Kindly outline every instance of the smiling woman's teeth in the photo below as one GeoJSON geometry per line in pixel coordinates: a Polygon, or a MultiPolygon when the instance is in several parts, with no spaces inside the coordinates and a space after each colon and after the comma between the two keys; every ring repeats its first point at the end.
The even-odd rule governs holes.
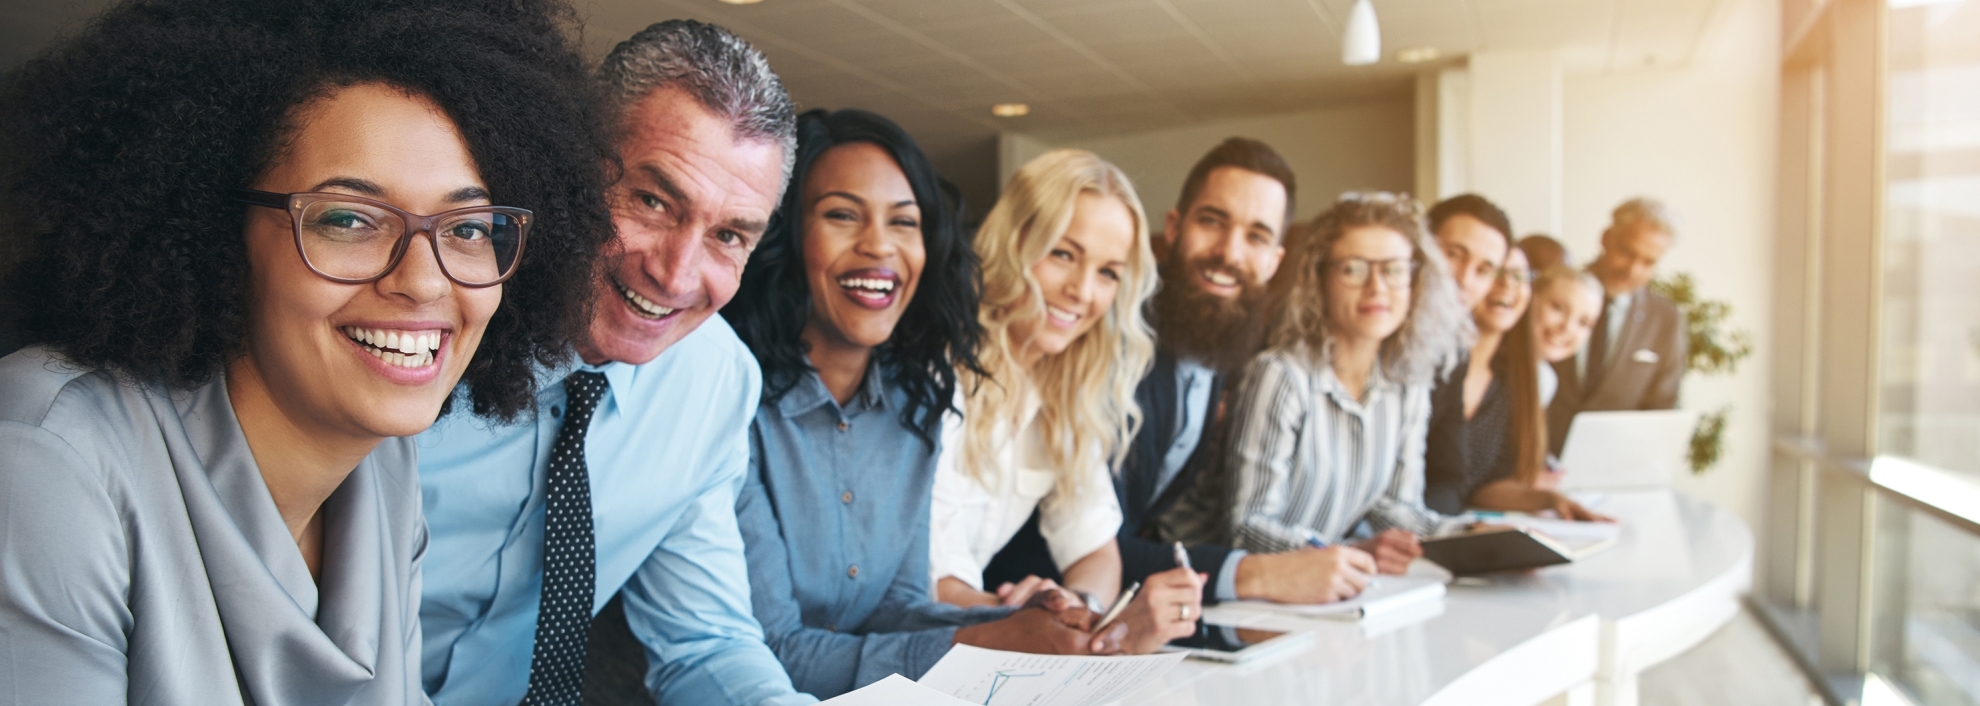
{"type": "Polygon", "coordinates": [[[846,277],[838,280],[839,285],[844,288],[866,290],[883,293],[888,293],[894,290],[896,284],[892,279],[846,277]]]}
{"type": "Polygon", "coordinates": [[[621,292],[622,296],[634,310],[645,318],[658,319],[674,313],[675,309],[662,306],[642,296],[625,286],[614,281],[615,287],[621,292]]]}
{"type": "Polygon", "coordinates": [[[340,330],[349,338],[363,345],[366,350],[388,364],[408,368],[420,368],[434,364],[442,336],[440,331],[404,331],[392,329],[372,329],[357,327],[345,327],[340,330]]]}
{"type": "Polygon", "coordinates": [[[1055,321],[1060,323],[1069,325],[1076,322],[1080,318],[1079,315],[1054,307],[1047,307],[1048,316],[1055,321]]]}

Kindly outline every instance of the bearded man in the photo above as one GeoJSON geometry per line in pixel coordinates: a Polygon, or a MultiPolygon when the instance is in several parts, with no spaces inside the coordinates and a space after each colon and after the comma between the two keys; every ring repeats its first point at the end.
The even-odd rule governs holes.
{"type": "MultiPolygon", "coordinates": [[[[1162,542],[1158,519],[1192,491],[1205,466],[1214,462],[1214,432],[1226,375],[1239,369],[1258,351],[1265,320],[1266,287],[1284,255],[1295,190],[1294,175],[1282,157],[1262,141],[1233,137],[1216,146],[1192,167],[1175,208],[1167,212],[1163,230],[1155,240],[1163,287],[1150,304],[1158,345],[1157,357],[1135,393],[1144,418],[1113,481],[1124,519],[1118,536],[1125,585],[1177,566],[1173,545],[1162,542]]],[[[1345,545],[1266,555],[1207,543],[1186,547],[1190,566],[1209,576],[1204,603],[1250,598],[1311,605],[1358,595],[1376,569],[1369,553],[1345,545]]],[[[985,570],[985,586],[1020,581],[1029,574],[1050,578],[1056,573],[1034,518],[985,570]]]]}

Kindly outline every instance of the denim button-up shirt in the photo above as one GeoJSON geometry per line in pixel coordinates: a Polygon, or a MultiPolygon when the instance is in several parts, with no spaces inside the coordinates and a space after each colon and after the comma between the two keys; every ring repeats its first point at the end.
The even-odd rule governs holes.
{"type": "Polygon", "coordinates": [[[777,402],[760,406],[751,427],[751,469],[736,508],[749,562],[753,608],[770,646],[787,669],[797,689],[826,699],[897,673],[917,679],[948,651],[958,625],[1004,617],[1006,609],[960,609],[933,601],[928,577],[930,501],[936,451],[899,421],[908,398],[874,366],[850,403],[842,408],[814,372],[807,372],[777,402]]]}

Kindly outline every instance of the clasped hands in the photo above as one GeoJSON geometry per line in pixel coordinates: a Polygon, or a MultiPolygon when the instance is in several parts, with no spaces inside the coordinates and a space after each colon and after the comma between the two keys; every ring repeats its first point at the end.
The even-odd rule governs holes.
{"type": "Polygon", "coordinates": [[[1006,604],[1020,609],[1000,620],[959,628],[954,641],[981,647],[1031,653],[1096,655],[1152,653],[1169,641],[1194,634],[1202,609],[1201,591],[1208,578],[1182,567],[1151,575],[1118,618],[1096,633],[1095,628],[1103,616],[1091,610],[1078,595],[1048,579],[1029,577],[1019,583],[1000,586],[996,594],[1006,604]]]}

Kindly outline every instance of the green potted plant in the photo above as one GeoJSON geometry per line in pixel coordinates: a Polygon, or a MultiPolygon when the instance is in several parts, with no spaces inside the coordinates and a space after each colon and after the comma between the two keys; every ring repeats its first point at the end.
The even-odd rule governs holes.
{"type": "MultiPolygon", "coordinates": [[[[1681,272],[1655,279],[1650,285],[1653,290],[1671,300],[1684,315],[1687,352],[1686,369],[1688,373],[1707,375],[1729,375],[1736,371],[1737,365],[1754,351],[1749,332],[1731,328],[1727,321],[1732,311],[1731,305],[1723,301],[1700,298],[1691,274],[1681,272]]],[[[1702,415],[1692,437],[1687,459],[1694,474],[1701,474],[1717,463],[1724,452],[1724,433],[1732,407],[1728,405],[1702,415]]]]}

